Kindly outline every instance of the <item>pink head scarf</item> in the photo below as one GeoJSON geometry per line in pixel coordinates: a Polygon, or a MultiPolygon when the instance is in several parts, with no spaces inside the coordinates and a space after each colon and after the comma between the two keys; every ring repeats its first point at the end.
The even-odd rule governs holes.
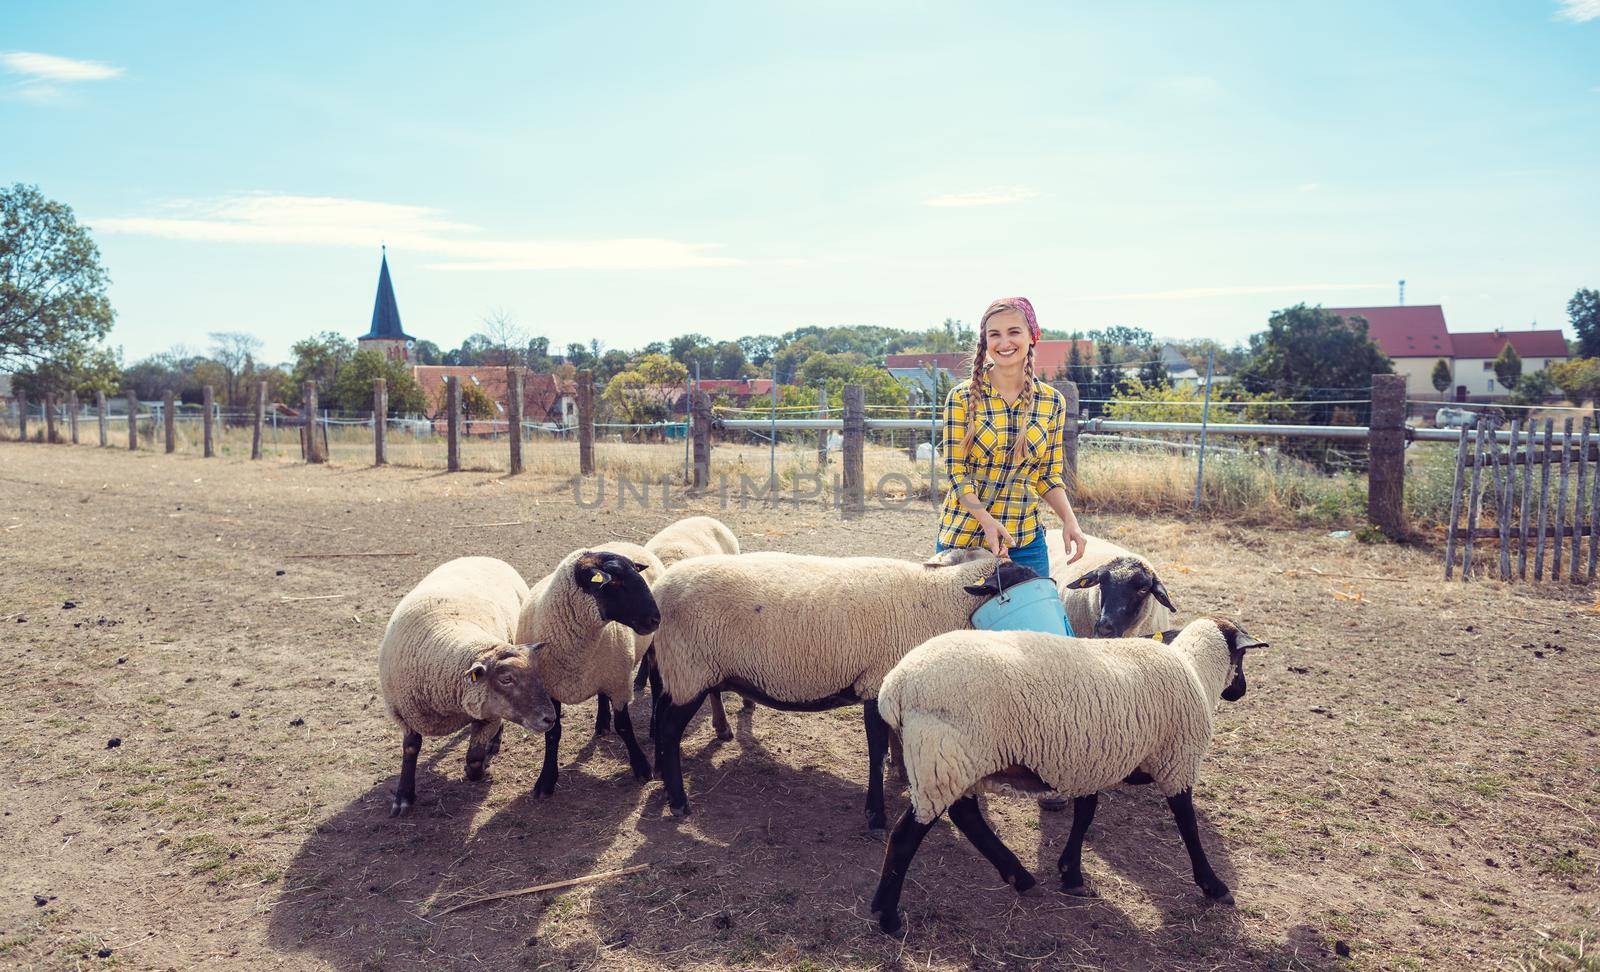
{"type": "Polygon", "coordinates": [[[993,301],[986,310],[980,323],[980,331],[992,315],[1006,311],[1016,311],[1023,316],[1030,332],[1031,344],[1035,344],[1039,341],[1041,332],[1034,309],[1030,301],[1024,297],[1008,297],[993,301]]]}

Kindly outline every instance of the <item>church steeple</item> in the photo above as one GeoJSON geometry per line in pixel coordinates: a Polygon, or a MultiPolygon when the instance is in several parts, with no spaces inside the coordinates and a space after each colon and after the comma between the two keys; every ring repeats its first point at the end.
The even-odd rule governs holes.
{"type": "Polygon", "coordinates": [[[387,262],[386,245],[382,251],[379,278],[369,332],[358,339],[358,344],[365,348],[369,347],[380,351],[389,357],[408,362],[412,359],[413,340],[403,329],[387,262]]]}

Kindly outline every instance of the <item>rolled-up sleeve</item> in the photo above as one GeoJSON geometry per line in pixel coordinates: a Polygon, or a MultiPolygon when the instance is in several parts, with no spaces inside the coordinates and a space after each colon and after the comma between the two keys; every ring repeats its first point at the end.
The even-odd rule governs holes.
{"type": "Polygon", "coordinates": [[[943,439],[945,459],[945,469],[952,490],[960,494],[976,495],[967,461],[967,451],[964,445],[966,422],[966,404],[965,395],[952,391],[946,400],[943,439]]]}
{"type": "Polygon", "coordinates": [[[1045,454],[1037,466],[1032,483],[1038,496],[1042,497],[1056,487],[1066,490],[1064,433],[1065,429],[1065,409],[1062,402],[1057,399],[1052,416],[1046,426],[1047,440],[1045,454]]]}

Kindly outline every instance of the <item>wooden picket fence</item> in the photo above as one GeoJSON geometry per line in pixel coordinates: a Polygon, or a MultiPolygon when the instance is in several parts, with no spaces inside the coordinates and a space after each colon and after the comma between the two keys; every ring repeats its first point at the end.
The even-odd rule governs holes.
{"type": "Polygon", "coordinates": [[[1566,418],[1560,435],[1556,437],[1553,420],[1531,421],[1511,420],[1504,445],[1496,419],[1480,417],[1474,428],[1460,430],[1445,556],[1445,579],[1451,579],[1458,564],[1463,582],[1474,575],[1505,580],[1527,580],[1531,555],[1534,581],[1543,581],[1548,564],[1550,580],[1561,580],[1564,569],[1570,583],[1586,583],[1594,579],[1600,552],[1600,435],[1593,434],[1591,417],[1585,416],[1575,438],[1573,418],[1566,418]],[[1474,543],[1479,540],[1490,540],[1486,562],[1474,563],[1474,543]],[[1575,482],[1570,521],[1568,514],[1569,485],[1575,482]],[[1558,469],[1558,483],[1552,496],[1552,479],[1558,469]]]}

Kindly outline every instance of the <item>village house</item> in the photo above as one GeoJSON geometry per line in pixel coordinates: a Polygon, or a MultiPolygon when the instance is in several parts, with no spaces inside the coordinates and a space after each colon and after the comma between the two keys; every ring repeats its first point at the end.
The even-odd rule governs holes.
{"type": "Polygon", "coordinates": [[[495,405],[495,414],[489,418],[495,425],[484,423],[475,429],[470,422],[466,430],[471,434],[487,434],[504,430],[508,415],[508,373],[521,373],[523,377],[523,422],[566,428],[577,424],[576,389],[574,382],[546,372],[536,372],[522,366],[477,365],[473,366],[413,365],[412,373],[422,391],[437,429],[443,432],[446,421],[444,414],[447,376],[455,376],[464,388],[469,385],[479,387],[495,405]]]}
{"type": "Polygon", "coordinates": [[[1369,336],[1394,363],[1395,372],[1407,377],[1407,393],[1411,398],[1464,401],[1483,401],[1504,398],[1513,390],[1499,383],[1493,367],[1496,358],[1508,343],[1522,359],[1522,374],[1538,372],[1568,360],[1568,347],[1560,329],[1449,332],[1441,305],[1326,308],[1344,318],[1361,317],[1367,321],[1369,336]],[[1432,383],[1433,370],[1441,359],[1451,368],[1452,381],[1444,393],[1437,392],[1432,383]]]}

